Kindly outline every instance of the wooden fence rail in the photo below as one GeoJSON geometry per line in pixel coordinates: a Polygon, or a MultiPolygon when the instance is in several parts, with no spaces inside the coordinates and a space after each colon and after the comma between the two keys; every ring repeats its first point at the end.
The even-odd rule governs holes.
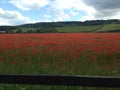
{"type": "Polygon", "coordinates": [[[10,74],[8,75],[0,75],[0,83],[5,84],[23,84],[38,85],[58,85],[73,86],[77,86],[92,87],[103,87],[116,88],[120,88],[120,77],[115,77],[99,76],[80,76],[82,75],[78,76],[80,75],[76,76],[67,76],[61,75],[55,76],[57,75],[24,75],[20,74],[19,76],[19,74],[15,75],[14,74],[10,74]]]}

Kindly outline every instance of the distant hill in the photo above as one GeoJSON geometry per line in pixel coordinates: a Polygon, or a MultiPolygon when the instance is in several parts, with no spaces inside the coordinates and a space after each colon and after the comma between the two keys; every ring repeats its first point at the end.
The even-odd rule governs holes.
{"type": "Polygon", "coordinates": [[[95,20],[80,22],[82,21],[74,21],[58,22],[40,22],[31,24],[27,24],[15,26],[0,26],[0,33],[64,33],[79,32],[120,32],[120,20],[116,19],[112,19],[110,20],[95,20]]]}

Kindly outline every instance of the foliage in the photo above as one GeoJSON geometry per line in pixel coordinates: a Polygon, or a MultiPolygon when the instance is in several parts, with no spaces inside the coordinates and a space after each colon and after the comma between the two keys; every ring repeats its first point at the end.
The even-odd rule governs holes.
{"type": "Polygon", "coordinates": [[[42,28],[37,28],[36,32],[37,30],[37,33],[53,33],[57,32],[56,28],[54,27],[40,27],[42,28]]]}
{"type": "Polygon", "coordinates": [[[18,33],[22,33],[22,31],[23,30],[19,29],[15,32],[18,33]]]}

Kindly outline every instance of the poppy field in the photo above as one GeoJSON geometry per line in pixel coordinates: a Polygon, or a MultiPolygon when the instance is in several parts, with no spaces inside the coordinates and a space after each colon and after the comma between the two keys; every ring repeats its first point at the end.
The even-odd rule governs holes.
{"type": "Polygon", "coordinates": [[[74,33],[62,34],[56,33],[58,34],[1,34],[0,37],[0,69],[0,73],[9,73],[32,74],[47,74],[78,75],[101,75],[120,76],[120,67],[119,69],[120,63],[120,34],[110,33],[112,34],[106,33],[90,33],[86,34],[82,33],[74,33]]]}
{"type": "MultiPolygon", "coordinates": [[[[3,74],[42,74],[61,75],[84,75],[105,76],[120,76],[120,34],[118,33],[56,33],[54,34],[0,34],[0,73],[3,74]]],[[[95,89],[91,89],[89,90],[93,90],[95,89]]],[[[75,90],[77,89],[72,89],[75,90]]]]}

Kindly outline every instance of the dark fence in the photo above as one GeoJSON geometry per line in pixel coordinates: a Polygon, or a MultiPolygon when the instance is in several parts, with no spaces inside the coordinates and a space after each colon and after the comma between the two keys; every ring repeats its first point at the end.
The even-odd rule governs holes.
{"type": "Polygon", "coordinates": [[[23,84],[38,85],[58,85],[73,86],[77,86],[92,87],[103,87],[116,88],[120,88],[120,77],[115,77],[99,76],[66,76],[58,75],[60,76],[52,75],[15,75],[9,74],[11,75],[0,75],[0,83],[5,84],[23,84]]]}

